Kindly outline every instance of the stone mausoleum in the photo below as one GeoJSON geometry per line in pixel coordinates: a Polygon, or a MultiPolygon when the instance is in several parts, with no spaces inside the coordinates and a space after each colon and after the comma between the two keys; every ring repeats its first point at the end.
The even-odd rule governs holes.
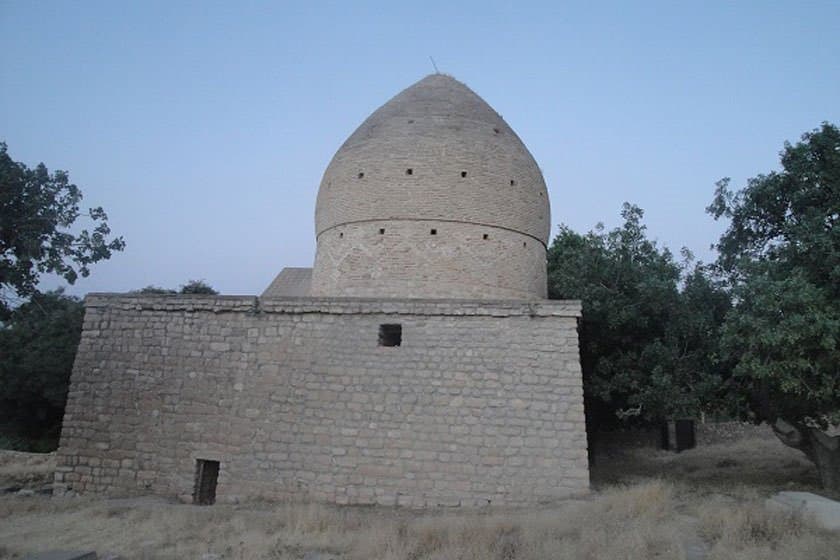
{"type": "Polygon", "coordinates": [[[73,373],[58,457],[56,488],[113,495],[159,494],[197,503],[232,502],[256,498],[308,499],[344,504],[380,504],[419,507],[445,505],[530,504],[585,493],[589,484],[577,326],[580,302],[546,300],[546,250],[551,224],[546,186],[539,167],[519,137],[491,107],[463,84],[439,73],[420,80],[375,111],[342,145],[323,174],[315,214],[317,252],[313,269],[284,269],[261,296],[217,296],[88,294],[84,329],[73,373]]]}

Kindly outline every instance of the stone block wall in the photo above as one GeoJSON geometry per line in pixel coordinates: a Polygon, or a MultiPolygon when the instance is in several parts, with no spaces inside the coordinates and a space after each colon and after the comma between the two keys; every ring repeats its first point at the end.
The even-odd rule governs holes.
{"type": "Polygon", "coordinates": [[[317,251],[309,295],[320,296],[405,298],[418,293],[427,298],[515,299],[543,299],[547,296],[546,249],[541,241],[524,234],[500,228],[465,223],[428,220],[381,220],[343,224],[318,235],[317,251]]]}
{"type": "Polygon", "coordinates": [[[460,298],[487,299],[537,299],[546,297],[545,252],[551,231],[550,201],[542,172],[523,142],[495,110],[466,86],[449,76],[434,74],[404,90],[370,115],[338,150],[325,171],[319,189],[315,212],[317,251],[310,295],[335,297],[460,298]],[[432,228],[439,233],[430,237],[432,228]]]}
{"type": "Polygon", "coordinates": [[[315,211],[316,235],[341,224],[388,219],[436,219],[486,225],[519,232],[548,243],[551,226],[548,192],[542,173],[533,157],[517,134],[492,107],[464,85],[449,77],[432,75],[397,95],[369,116],[341,146],[326,169],[320,186],[315,211]]]}
{"type": "Polygon", "coordinates": [[[580,310],[578,302],[387,300],[197,296],[134,296],[95,294],[87,296],[84,330],[73,374],[60,445],[56,481],[59,488],[116,495],[159,494],[191,501],[198,458],[220,461],[217,501],[232,502],[254,498],[301,498],[345,504],[392,504],[418,507],[442,505],[528,504],[587,492],[588,472],[576,323],[580,310]],[[401,324],[401,346],[378,345],[381,324],[401,324]]]}

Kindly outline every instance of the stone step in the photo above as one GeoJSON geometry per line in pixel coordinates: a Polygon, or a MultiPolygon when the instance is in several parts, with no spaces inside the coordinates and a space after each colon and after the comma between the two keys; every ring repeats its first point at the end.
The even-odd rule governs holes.
{"type": "Polygon", "coordinates": [[[769,509],[801,513],[805,517],[811,516],[817,524],[826,529],[833,530],[840,530],[840,502],[809,492],[803,492],[783,491],[768,499],[765,506],[769,509]]]}

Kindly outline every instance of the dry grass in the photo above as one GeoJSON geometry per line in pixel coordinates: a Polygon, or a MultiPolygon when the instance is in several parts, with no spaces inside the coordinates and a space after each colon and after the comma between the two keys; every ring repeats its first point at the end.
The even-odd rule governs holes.
{"type": "Polygon", "coordinates": [[[720,493],[736,495],[744,488],[768,494],[787,489],[820,492],[820,483],[815,466],[800,452],[784,445],[766,427],[750,431],[748,436],[733,441],[705,444],[678,454],[645,447],[622,447],[615,444],[615,440],[605,442],[609,445],[601,450],[592,471],[592,479],[595,487],[620,483],[633,483],[655,477],[693,488],[702,493],[720,493]]]}
{"type": "Polygon", "coordinates": [[[12,486],[30,487],[37,484],[44,484],[51,481],[55,470],[55,453],[44,454],[28,453],[6,450],[0,450],[0,489],[12,486]]]}
{"type": "Polygon", "coordinates": [[[700,533],[711,545],[709,560],[784,560],[797,559],[820,560],[836,560],[840,554],[840,534],[821,530],[799,516],[766,509],[759,500],[736,504],[711,500],[700,506],[700,533]]]}
{"type": "MultiPolygon", "coordinates": [[[[590,498],[530,509],[505,509],[416,511],[388,508],[361,508],[292,503],[202,507],[171,503],[155,498],[126,500],[0,495],[0,558],[22,558],[26,553],[55,548],[93,549],[118,553],[127,559],[199,559],[203,553],[212,552],[226,559],[411,560],[650,559],[683,559],[686,540],[705,541],[709,560],[798,559],[837,559],[840,548],[840,534],[818,530],[806,519],[765,511],[762,501],[771,493],[785,488],[810,489],[814,483],[813,468],[772,439],[752,438],[702,447],[679,455],[630,449],[601,457],[593,475],[597,491],[590,498]]],[[[36,480],[51,469],[49,458],[18,455],[0,460],[0,476],[36,480]]]]}
{"type": "Polygon", "coordinates": [[[339,508],[314,504],[284,504],[262,507],[219,506],[200,508],[155,500],[109,501],[82,498],[10,497],[0,498],[0,542],[5,543],[8,558],[43,548],[89,548],[120,553],[127,558],[199,558],[202,553],[213,552],[235,560],[303,558],[306,553],[321,552],[323,558],[378,559],[480,560],[611,558],[641,559],[652,558],[682,558],[679,526],[668,522],[674,511],[674,490],[669,484],[653,481],[638,486],[610,489],[592,500],[576,501],[536,511],[518,510],[462,511],[421,513],[395,509],[339,508]]]}

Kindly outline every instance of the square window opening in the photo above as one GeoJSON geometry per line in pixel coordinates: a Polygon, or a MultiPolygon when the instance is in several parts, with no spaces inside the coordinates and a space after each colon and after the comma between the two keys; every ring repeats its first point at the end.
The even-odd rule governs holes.
{"type": "Polygon", "coordinates": [[[196,475],[194,492],[193,497],[193,503],[197,505],[211,505],[215,503],[217,482],[220,464],[219,461],[200,459],[196,459],[196,475]]]}
{"type": "Polygon", "coordinates": [[[382,324],[379,328],[379,346],[393,347],[397,346],[401,346],[402,332],[401,324],[382,324]]]}

